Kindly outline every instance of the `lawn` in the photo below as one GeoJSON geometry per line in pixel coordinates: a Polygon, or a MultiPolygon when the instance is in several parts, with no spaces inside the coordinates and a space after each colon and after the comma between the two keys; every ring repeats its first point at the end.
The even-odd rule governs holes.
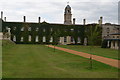
{"type": "Polygon", "coordinates": [[[118,50],[111,49],[107,48],[102,48],[99,46],[95,46],[91,48],[91,49],[90,51],[90,46],[74,45],[60,45],[57,47],[61,47],[71,49],[76,51],[83,52],[96,55],[105,57],[115,59],[119,59],[120,61],[120,57],[118,57],[118,50]]]}
{"type": "Polygon", "coordinates": [[[93,61],[93,69],[89,69],[89,59],[84,58],[76,55],[71,54],[58,50],[57,49],[55,53],[52,48],[49,48],[43,45],[6,45],[4,46],[3,47],[3,78],[117,78],[118,73],[118,69],[102,63],[95,61],[93,61]]]}

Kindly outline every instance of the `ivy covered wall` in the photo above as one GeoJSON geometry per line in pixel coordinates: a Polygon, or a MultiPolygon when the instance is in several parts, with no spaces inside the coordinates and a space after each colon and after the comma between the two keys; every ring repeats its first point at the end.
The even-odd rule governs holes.
{"type": "MultiPolygon", "coordinates": [[[[6,28],[8,27],[11,28],[11,40],[15,41],[14,40],[14,35],[16,38],[16,39],[15,43],[22,44],[49,44],[49,43],[51,44],[58,43],[58,39],[56,42],[56,38],[59,37],[72,36],[74,38],[75,42],[76,45],[77,43],[78,38],[79,36],[81,40],[81,44],[85,43],[84,42],[85,34],[85,29],[89,29],[88,26],[90,25],[84,26],[86,25],[72,25],[56,24],[50,24],[45,22],[41,23],[32,23],[16,22],[3,22],[2,31],[5,32],[6,32],[6,28]],[[43,37],[46,37],[46,41],[44,43],[43,41],[43,37]],[[53,37],[53,42],[50,42],[50,38],[53,37]],[[38,41],[36,43],[36,36],[38,37],[38,41]],[[31,41],[29,41],[29,36],[31,37],[31,41]],[[23,37],[23,41],[21,41],[21,37],[23,37]]],[[[101,43],[100,40],[99,42],[101,43]]],[[[93,26],[95,26],[94,24],[93,26]]]]}

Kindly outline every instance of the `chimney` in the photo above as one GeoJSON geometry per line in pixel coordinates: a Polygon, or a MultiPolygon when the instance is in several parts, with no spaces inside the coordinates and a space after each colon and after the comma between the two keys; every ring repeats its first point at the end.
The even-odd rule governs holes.
{"type": "Polygon", "coordinates": [[[26,16],[23,16],[24,22],[26,22],[26,16]]]}
{"type": "Polygon", "coordinates": [[[75,25],[75,18],[73,18],[73,25],[75,25]]]}
{"type": "Polygon", "coordinates": [[[83,25],[87,24],[86,23],[86,19],[83,19],[83,25]]]}
{"type": "Polygon", "coordinates": [[[3,19],[3,11],[1,11],[1,19],[3,19]]]}
{"type": "Polygon", "coordinates": [[[40,23],[40,19],[42,18],[38,17],[38,23],[40,23]]]}
{"type": "Polygon", "coordinates": [[[100,17],[100,25],[102,25],[103,19],[103,17],[100,17]]]}
{"type": "Polygon", "coordinates": [[[6,17],[4,17],[4,21],[6,22],[6,17]]]}

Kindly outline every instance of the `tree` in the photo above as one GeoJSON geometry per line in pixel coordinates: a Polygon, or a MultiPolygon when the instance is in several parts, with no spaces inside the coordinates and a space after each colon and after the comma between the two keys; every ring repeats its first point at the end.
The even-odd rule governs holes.
{"type": "Polygon", "coordinates": [[[54,53],[55,51],[55,45],[59,44],[58,43],[59,38],[61,33],[59,29],[54,30],[51,34],[54,38],[54,53]]]}
{"type": "MultiPolygon", "coordinates": [[[[101,40],[101,27],[98,25],[94,25],[96,26],[90,25],[92,26],[87,27],[85,33],[88,40],[88,45],[90,45],[90,52],[92,52],[93,45],[94,46],[95,46],[97,41],[101,40]]],[[[92,54],[90,54],[90,69],[94,68],[93,67],[93,66],[92,63],[93,65],[92,60],[92,54]]]]}

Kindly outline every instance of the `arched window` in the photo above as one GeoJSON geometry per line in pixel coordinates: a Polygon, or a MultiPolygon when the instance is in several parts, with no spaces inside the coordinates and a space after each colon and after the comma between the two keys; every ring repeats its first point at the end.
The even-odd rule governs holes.
{"type": "Polygon", "coordinates": [[[67,10],[68,14],[70,11],[71,10],[67,10]]]}
{"type": "Polygon", "coordinates": [[[13,30],[16,30],[16,27],[14,27],[13,30]]]}
{"type": "Polygon", "coordinates": [[[29,43],[31,40],[31,35],[29,35],[29,43]]]}
{"type": "Polygon", "coordinates": [[[53,42],[53,37],[51,37],[50,40],[50,42],[53,42]]]}
{"type": "Polygon", "coordinates": [[[39,37],[37,35],[35,40],[36,40],[37,43],[39,41],[39,37]]]}
{"type": "Polygon", "coordinates": [[[29,26],[28,31],[31,31],[31,27],[30,28],[29,26]]]}
{"type": "Polygon", "coordinates": [[[52,32],[53,30],[51,27],[50,31],[52,32]]]}
{"type": "Polygon", "coordinates": [[[22,26],[21,31],[24,31],[24,27],[23,28],[22,26]]]}
{"type": "Polygon", "coordinates": [[[13,39],[13,41],[16,41],[16,36],[14,34],[13,39]]]}
{"type": "Polygon", "coordinates": [[[21,42],[23,42],[24,38],[22,36],[21,38],[21,42]]]}
{"type": "Polygon", "coordinates": [[[39,28],[37,26],[36,31],[39,31],[39,28]]]}
{"type": "Polygon", "coordinates": [[[46,42],[46,38],[47,37],[43,36],[43,42],[46,42]]]}
{"type": "Polygon", "coordinates": [[[79,36],[78,39],[78,43],[81,43],[81,40],[79,36]]]}
{"type": "Polygon", "coordinates": [[[43,32],[45,32],[45,29],[43,29],[43,32]]]}

